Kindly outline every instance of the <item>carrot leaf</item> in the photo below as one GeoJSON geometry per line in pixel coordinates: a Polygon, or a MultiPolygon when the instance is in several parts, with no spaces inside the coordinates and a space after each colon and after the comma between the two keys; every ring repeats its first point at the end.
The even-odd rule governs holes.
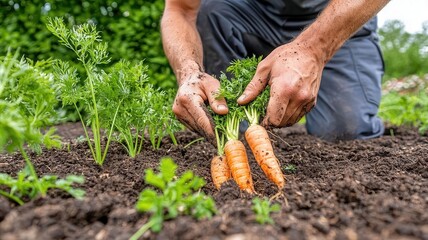
{"type": "Polygon", "coordinates": [[[240,106],[237,102],[238,97],[241,96],[245,89],[252,79],[256,71],[258,63],[260,62],[262,58],[253,56],[254,57],[233,61],[227,69],[228,75],[224,73],[220,75],[220,88],[216,98],[224,98],[228,104],[229,109],[229,113],[223,116],[211,112],[218,131],[225,134],[227,139],[238,139],[240,122],[246,118],[251,124],[258,124],[260,117],[265,115],[266,109],[270,94],[268,85],[266,88],[254,101],[245,106],[240,106]]]}
{"type": "Polygon", "coordinates": [[[274,224],[274,222],[270,215],[271,215],[272,212],[276,212],[280,211],[281,207],[279,204],[272,204],[271,206],[271,202],[265,198],[263,200],[258,197],[254,198],[252,202],[253,204],[252,209],[256,215],[256,221],[260,224],[274,224]]]}
{"type": "Polygon", "coordinates": [[[155,232],[159,232],[162,228],[163,222],[166,220],[175,218],[179,215],[189,215],[197,219],[211,218],[216,211],[215,203],[213,199],[199,190],[206,184],[203,179],[194,175],[192,171],[187,171],[180,176],[176,176],[177,166],[171,158],[162,158],[160,164],[159,171],[156,175],[152,169],[146,169],[145,182],[161,191],[159,192],[154,189],[147,188],[141,192],[136,205],[137,210],[143,212],[151,212],[152,214],[148,222],[139,229],[130,239],[137,239],[149,229],[155,232]]]}
{"type": "Polygon", "coordinates": [[[32,63],[32,62],[23,58],[18,59],[18,52],[13,56],[9,53],[4,57],[0,58],[0,152],[5,150],[10,151],[14,151],[18,150],[21,154],[26,164],[23,170],[17,173],[16,179],[8,174],[0,174],[0,194],[21,205],[24,204],[24,200],[33,199],[39,196],[45,196],[48,190],[52,188],[62,189],[77,198],[82,198],[84,194],[84,190],[71,188],[73,183],[83,183],[83,176],[69,176],[64,179],[59,179],[55,175],[38,176],[24,146],[29,146],[37,152],[42,151],[41,146],[52,147],[59,147],[61,144],[59,137],[55,136],[53,127],[43,134],[41,129],[55,117],[54,107],[57,103],[56,94],[57,89],[54,83],[52,74],[45,72],[45,67],[50,63],[49,61],[32,63]]]}
{"type": "MultiPolygon", "coordinates": [[[[234,75],[233,80],[241,83],[238,85],[242,88],[234,89],[234,91],[238,92],[240,97],[244,90],[246,86],[250,83],[256,72],[258,64],[259,64],[262,58],[253,56],[254,57],[246,58],[242,59],[233,61],[227,70],[234,75]]],[[[260,117],[265,115],[267,104],[269,100],[270,90],[269,86],[266,86],[265,90],[255,99],[251,102],[245,106],[243,106],[247,120],[252,124],[258,124],[260,117]]]]}

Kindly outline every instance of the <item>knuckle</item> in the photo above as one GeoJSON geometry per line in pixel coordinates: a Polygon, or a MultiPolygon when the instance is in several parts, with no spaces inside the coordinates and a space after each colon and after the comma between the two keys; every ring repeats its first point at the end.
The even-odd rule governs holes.
{"type": "Polygon", "coordinates": [[[270,92],[270,98],[273,99],[278,98],[282,98],[280,97],[286,94],[284,90],[278,91],[277,88],[275,88],[271,87],[270,92]]]}
{"type": "Polygon", "coordinates": [[[276,127],[280,127],[281,123],[281,119],[277,118],[271,118],[270,121],[270,125],[276,127]]]}
{"type": "Polygon", "coordinates": [[[174,104],[172,108],[173,113],[178,117],[179,117],[183,114],[181,114],[182,112],[182,108],[176,104],[174,104]]]}
{"type": "Polygon", "coordinates": [[[254,81],[250,81],[246,88],[246,89],[250,91],[254,91],[257,87],[256,83],[254,81]]]}
{"type": "Polygon", "coordinates": [[[261,71],[265,70],[266,66],[265,68],[266,64],[265,65],[266,58],[262,60],[258,63],[258,64],[256,68],[256,72],[263,72],[261,71]]]}
{"type": "Polygon", "coordinates": [[[179,94],[181,95],[177,95],[176,99],[177,105],[188,105],[191,101],[191,95],[189,94],[179,94]]]}
{"type": "Polygon", "coordinates": [[[310,92],[306,91],[302,91],[298,92],[298,93],[296,97],[296,100],[304,102],[305,101],[310,101],[312,98],[312,94],[310,92]]]}
{"type": "Polygon", "coordinates": [[[280,81],[276,80],[274,85],[271,86],[271,94],[276,95],[280,96],[278,97],[289,96],[294,95],[297,90],[299,89],[285,81],[280,81]]]}

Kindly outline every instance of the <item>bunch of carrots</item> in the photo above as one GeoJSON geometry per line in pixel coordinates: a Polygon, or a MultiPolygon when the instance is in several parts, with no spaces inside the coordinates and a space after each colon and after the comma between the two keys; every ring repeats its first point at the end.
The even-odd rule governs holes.
{"type": "Polygon", "coordinates": [[[224,73],[220,78],[221,85],[217,97],[220,98],[225,98],[228,103],[229,113],[225,115],[219,115],[213,114],[213,118],[215,123],[215,130],[217,145],[217,155],[211,160],[211,173],[214,184],[218,190],[223,183],[233,178],[242,191],[243,190],[251,194],[255,193],[251,172],[244,144],[239,139],[239,124],[244,120],[248,121],[249,126],[245,133],[245,138],[257,162],[270,181],[277,185],[280,193],[285,185],[285,178],[281,170],[279,161],[275,156],[271,142],[267,132],[265,128],[259,124],[260,117],[264,115],[269,98],[269,88],[267,87],[254,101],[247,105],[241,106],[237,104],[237,99],[243,92],[245,88],[252,78],[261,59],[254,57],[235,61],[226,70],[234,76],[229,80],[224,73]]]}

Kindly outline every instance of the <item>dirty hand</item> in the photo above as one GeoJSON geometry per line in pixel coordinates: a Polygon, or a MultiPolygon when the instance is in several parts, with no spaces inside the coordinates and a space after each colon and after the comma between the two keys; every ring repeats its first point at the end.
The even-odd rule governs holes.
{"type": "Polygon", "coordinates": [[[211,142],[215,142],[215,138],[212,119],[205,105],[207,101],[215,113],[225,115],[228,111],[225,99],[216,99],[215,95],[219,88],[220,84],[218,80],[207,74],[199,71],[198,72],[194,72],[186,76],[184,80],[180,83],[174,103],[173,107],[173,111],[178,119],[189,129],[198,133],[205,137],[211,142]]]}
{"type": "Polygon", "coordinates": [[[290,126],[297,122],[315,106],[318,91],[320,84],[322,71],[324,64],[310,48],[306,47],[298,43],[293,42],[279,47],[273,51],[262,61],[258,65],[257,70],[252,80],[238,100],[239,105],[243,105],[247,104],[256,98],[265,88],[268,83],[271,87],[270,92],[270,97],[265,118],[261,124],[265,126],[273,126],[277,127],[290,126]]]}

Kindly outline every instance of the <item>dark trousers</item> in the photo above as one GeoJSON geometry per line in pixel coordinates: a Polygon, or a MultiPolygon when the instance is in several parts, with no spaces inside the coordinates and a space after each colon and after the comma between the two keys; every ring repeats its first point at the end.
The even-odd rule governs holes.
{"type": "MultiPolygon", "coordinates": [[[[381,80],[384,70],[384,66],[376,32],[377,26],[376,16],[368,22],[348,40],[325,66],[317,99],[317,104],[306,116],[306,126],[308,133],[327,140],[366,139],[381,136],[384,131],[383,123],[377,116],[381,95],[381,80]]],[[[296,17],[290,18],[269,12],[262,3],[256,0],[207,0],[202,2],[197,22],[203,45],[204,53],[204,66],[207,73],[219,76],[227,67],[232,59],[240,59],[248,56],[257,55],[267,56],[273,49],[292,40],[309,24],[315,20],[315,16],[296,17]]]]}

